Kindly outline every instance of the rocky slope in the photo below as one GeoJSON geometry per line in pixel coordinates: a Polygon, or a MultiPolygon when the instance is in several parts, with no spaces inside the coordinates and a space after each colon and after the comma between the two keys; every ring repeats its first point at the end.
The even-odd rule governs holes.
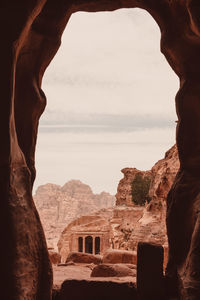
{"type": "Polygon", "coordinates": [[[102,194],[94,194],[89,186],[77,180],[71,180],[61,187],[61,186],[53,184],[46,184],[39,187],[38,188],[34,197],[34,200],[40,216],[44,229],[47,241],[48,247],[51,248],[57,249],[57,245],[58,239],[61,233],[68,223],[82,215],[90,214],[102,208],[114,207],[116,201],[115,197],[105,192],[100,193],[102,194]]]}

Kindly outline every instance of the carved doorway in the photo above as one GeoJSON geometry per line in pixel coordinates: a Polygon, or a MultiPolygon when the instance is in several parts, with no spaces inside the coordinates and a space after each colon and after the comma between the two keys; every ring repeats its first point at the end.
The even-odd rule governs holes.
{"type": "Polygon", "coordinates": [[[85,239],[85,252],[88,253],[93,254],[93,240],[92,236],[87,236],[85,239]]]}

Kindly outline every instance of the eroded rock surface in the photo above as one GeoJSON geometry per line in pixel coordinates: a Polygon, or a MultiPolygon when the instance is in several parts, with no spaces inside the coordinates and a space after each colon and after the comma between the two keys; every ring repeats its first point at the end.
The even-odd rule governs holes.
{"type": "Polygon", "coordinates": [[[70,252],[66,260],[66,263],[70,261],[75,262],[73,263],[77,263],[94,264],[98,264],[102,263],[102,257],[99,255],[93,255],[88,253],[74,252],[70,252]]]}
{"type": "Polygon", "coordinates": [[[147,176],[151,178],[152,176],[151,171],[141,171],[135,168],[125,168],[120,171],[124,174],[124,178],[120,180],[120,182],[117,189],[116,200],[117,198],[116,205],[122,206],[120,205],[130,206],[134,206],[134,204],[132,200],[132,189],[131,184],[132,182],[138,174],[142,176],[143,177],[147,176]]]}
{"type": "Polygon", "coordinates": [[[51,263],[55,265],[56,265],[60,264],[61,260],[61,255],[58,253],[54,251],[49,251],[49,255],[51,263]]]}
{"type": "Polygon", "coordinates": [[[136,276],[136,272],[133,268],[129,268],[129,267],[123,264],[107,264],[103,263],[93,268],[91,275],[91,277],[124,277],[131,276],[135,277],[136,276]]]}
{"type": "Polygon", "coordinates": [[[137,260],[137,253],[133,251],[121,250],[111,249],[113,250],[108,250],[104,253],[103,258],[103,263],[112,264],[124,263],[125,264],[135,264],[136,266],[137,260]]]}

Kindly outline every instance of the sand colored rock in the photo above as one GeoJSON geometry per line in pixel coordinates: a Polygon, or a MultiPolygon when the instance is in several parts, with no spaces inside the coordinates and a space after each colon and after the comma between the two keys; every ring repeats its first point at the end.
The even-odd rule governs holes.
{"type": "Polygon", "coordinates": [[[108,250],[104,253],[103,258],[103,263],[114,264],[124,263],[125,264],[137,264],[137,252],[124,250],[116,250],[111,249],[113,250],[108,250]]]}
{"type": "Polygon", "coordinates": [[[55,265],[56,265],[60,264],[61,260],[61,255],[58,253],[53,251],[49,251],[49,255],[51,263],[55,265]]]}
{"type": "Polygon", "coordinates": [[[102,262],[102,257],[99,255],[93,255],[88,253],[72,252],[70,252],[66,260],[66,263],[71,261],[72,262],[77,263],[94,264],[101,264],[102,262]]]}
{"type": "Polygon", "coordinates": [[[151,170],[152,178],[151,184],[149,192],[149,195],[152,199],[153,200],[149,206],[149,210],[160,210],[160,206],[159,208],[160,203],[166,203],[167,196],[173,184],[175,178],[178,172],[180,165],[179,159],[178,156],[177,146],[175,145],[169,149],[165,154],[165,157],[157,162],[152,168],[151,170]]]}
{"type": "Polygon", "coordinates": [[[147,171],[141,171],[134,168],[125,168],[120,171],[124,174],[124,178],[121,179],[118,185],[116,197],[117,201],[116,200],[116,205],[134,206],[133,205],[131,190],[131,184],[137,174],[139,174],[143,177],[147,176],[151,178],[151,182],[149,191],[149,195],[152,200],[149,209],[156,209],[160,210],[159,202],[166,202],[167,196],[170,189],[173,183],[180,166],[178,155],[177,146],[175,145],[165,153],[165,157],[157,162],[152,168],[151,170],[147,171]]]}
{"type": "Polygon", "coordinates": [[[116,204],[117,205],[122,206],[120,205],[130,206],[134,206],[134,204],[132,200],[131,185],[132,181],[134,180],[135,176],[139,174],[140,175],[143,177],[147,176],[151,178],[152,176],[151,171],[141,171],[135,168],[125,168],[120,171],[124,174],[124,178],[120,180],[117,190],[116,199],[117,199],[116,204]]]}
{"type": "Polygon", "coordinates": [[[122,277],[131,276],[135,277],[136,275],[136,271],[123,264],[107,264],[103,263],[93,268],[91,275],[91,277],[122,277]]]}

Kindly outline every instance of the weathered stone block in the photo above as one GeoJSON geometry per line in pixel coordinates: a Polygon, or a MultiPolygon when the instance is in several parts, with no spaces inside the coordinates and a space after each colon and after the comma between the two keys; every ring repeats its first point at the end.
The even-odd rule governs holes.
{"type": "Polygon", "coordinates": [[[121,250],[111,249],[106,251],[103,256],[103,263],[117,264],[118,263],[135,264],[137,263],[137,253],[134,251],[121,250]]]}
{"type": "Polygon", "coordinates": [[[163,273],[163,263],[164,251],[162,246],[148,243],[141,242],[138,244],[137,263],[137,287],[140,300],[164,300],[165,298],[164,280],[163,273]]]}
{"type": "Polygon", "coordinates": [[[77,263],[89,263],[98,264],[102,263],[102,259],[100,255],[93,255],[88,253],[76,252],[71,252],[68,256],[66,262],[66,263],[70,261],[77,263]]]}

